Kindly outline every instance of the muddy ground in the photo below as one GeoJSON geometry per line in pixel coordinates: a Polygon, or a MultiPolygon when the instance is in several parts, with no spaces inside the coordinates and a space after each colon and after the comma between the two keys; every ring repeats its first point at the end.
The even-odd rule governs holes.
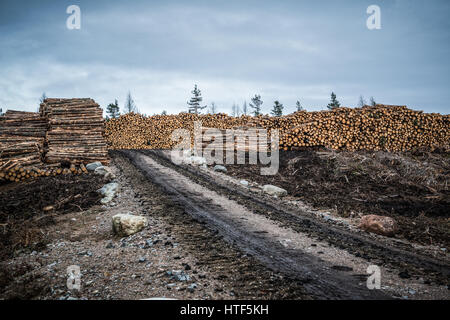
{"type": "Polygon", "coordinates": [[[22,248],[32,249],[45,247],[48,240],[42,228],[55,223],[55,218],[59,215],[69,212],[82,211],[97,203],[101,197],[96,191],[104,184],[99,176],[89,175],[74,176],[70,175],[61,175],[53,177],[42,177],[32,181],[18,184],[12,183],[0,185],[0,224],[2,228],[0,234],[0,259],[6,259],[22,248]]]}
{"type": "MultiPolygon", "coordinates": [[[[121,187],[117,199],[105,206],[99,205],[95,191],[104,183],[93,175],[45,178],[26,184],[9,184],[0,188],[1,199],[14,199],[14,201],[1,201],[3,217],[9,211],[9,223],[22,224],[21,235],[36,229],[39,235],[25,242],[17,242],[13,236],[8,238],[14,245],[1,247],[2,258],[0,264],[0,299],[123,299],[171,298],[180,299],[311,299],[309,295],[303,292],[301,283],[264,267],[253,258],[224,241],[218,234],[190,217],[182,206],[172,201],[128,162],[117,156],[111,165],[121,187]],[[114,214],[128,212],[149,218],[149,227],[136,235],[120,239],[112,233],[111,218],[114,214]],[[68,290],[67,285],[67,266],[77,265],[81,268],[82,291],[68,290]],[[43,213],[42,208],[80,193],[83,200],[78,196],[70,205],[62,206],[51,213],[43,213]],[[188,276],[181,280],[169,275],[179,271],[188,276]]],[[[15,229],[3,236],[14,234],[15,229]]]]}
{"type": "MultiPolygon", "coordinates": [[[[97,190],[107,182],[94,175],[49,177],[26,183],[0,185],[0,217],[3,229],[0,251],[0,299],[143,299],[160,297],[182,299],[313,299],[318,297],[307,290],[308,282],[267,267],[233,243],[226,240],[203,221],[193,219],[181,201],[177,201],[120,153],[113,152],[111,167],[120,186],[118,196],[109,205],[100,205],[97,190]],[[150,224],[143,232],[121,239],[112,233],[111,217],[118,213],[130,213],[146,216],[150,224]],[[80,265],[82,276],[82,291],[68,290],[67,285],[67,266],[80,265]],[[172,275],[180,271],[185,277],[181,280],[172,275]],[[43,211],[47,206],[54,206],[51,211],[43,211]]],[[[291,193],[289,199],[295,198],[293,194],[318,207],[333,208],[329,199],[342,181],[341,175],[344,170],[348,180],[347,193],[357,181],[348,177],[352,167],[360,158],[351,162],[341,154],[321,150],[281,155],[282,163],[278,176],[261,178],[257,166],[227,166],[230,175],[262,183],[270,183],[284,187],[291,193]],[[305,167],[307,183],[300,179],[292,179],[305,167]],[[329,193],[312,188],[314,185],[328,188],[329,193]],[[309,184],[312,195],[298,191],[306,189],[309,184]],[[328,201],[321,205],[320,197],[328,201]],[[329,185],[324,182],[325,176],[329,179],[329,185]],[[297,182],[306,188],[295,186],[297,182]],[[307,199],[318,199],[315,203],[307,199]]],[[[339,266],[345,272],[355,273],[364,285],[367,263],[362,255],[357,255],[310,236],[308,232],[280,224],[271,226],[268,231],[287,227],[286,232],[280,229],[281,245],[287,250],[300,250],[318,258],[318,269],[339,266]]],[[[448,299],[446,281],[411,268],[410,274],[387,265],[383,266],[383,290],[397,298],[448,299]]],[[[436,195],[426,200],[440,208],[448,199],[445,179],[448,175],[446,158],[439,159],[427,158],[431,166],[415,167],[415,171],[395,180],[407,185],[422,176],[419,169],[433,168],[424,184],[436,195]]],[[[432,227],[428,229],[435,245],[439,238],[444,244],[448,242],[448,225],[438,226],[437,220],[448,224],[448,216],[438,208],[433,214],[388,212],[398,218],[410,219],[414,228],[426,228],[419,218],[424,216],[432,227]]],[[[388,169],[380,170],[378,162],[372,165],[369,159],[360,168],[367,184],[392,179],[393,171],[380,180],[375,179],[388,169]]],[[[257,221],[262,221],[259,215],[267,215],[251,203],[240,214],[257,221]]],[[[334,198],[338,204],[348,205],[349,210],[338,211],[344,216],[356,211],[365,213],[363,203],[350,210],[351,199],[334,198]]],[[[220,191],[216,186],[206,186],[213,193],[218,192],[237,204],[240,200],[235,194],[220,191]]],[[[413,194],[408,188],[399,186],[397,194],[413,194]]],[[[196,186],[198,194],[192,196],[204,199],[205,191],[196,186]]],[[[188,179],[203,185],[202,179],[194,175],[188,179]]],[[[428,243],[421,236],[410,237],[413,241],[428,243]]],[[[369,191],[367,199],[376,199],[369,191]]],[[[401,237],[408,239],[407,233],[400,233],[401,237]]],[[[363,190],[372,189],[364,184],[363,190]]],[[[396,165],[398,172],[404,167],[396,165]]],[[[383,189],[372,185],[373,190],[383,189]]],[[[219,174],[212,179],[222,179],[219,174]]]]}
{"type": "Polygon", "coordinates": [[[418,152],[414,153],[358,152],[344,152],[321,149],[280,152],[280,168],[275,176],[261,176],[260,165],[226,165],[229,175],[263,184],[272,184],[286,189],[290,197],[295,197],[316,208],[321,209],[333,210],[343,217],[371,214],[390,216],[396,219],[399,225],[399,230],[395,237],[412,241],[424,245],[434,245],[449,249],[450,239],[450,154],[440,152],[432,153],[418,152]]]}

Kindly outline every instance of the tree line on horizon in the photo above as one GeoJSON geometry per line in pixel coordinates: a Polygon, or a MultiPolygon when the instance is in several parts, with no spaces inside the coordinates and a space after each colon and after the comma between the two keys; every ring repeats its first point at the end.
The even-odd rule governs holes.
{"type": "MultiPolygon", "coordinates": [[[[251,102],[244,101],[242,107],[234,102],[231,108],[231,115],[234,117],[239,117],[242,115],[251,115],[255,116],[262,115],[262,110],[263,100],[261,99],[261,95],[256,94],[251,98],[251,102]]],[[[188,107],[187,112],[189,113],[200,114],[205,108],[208,114],[213,114],[217,113],[218,109],[214,101],[210,106],[202,105],[203,98],[201,94],[201,91],[195,83],[194,88],[191,92],[192,96],[187,103],[188,107]]],[[[114,103],[110,103],[106,108],[106,119],[112,119],[117,118],[121,115],[119,103],[117,99],[115,99],[114,103]]],[[[124,114],[133,112],[139,114],[139,110],[129,90],[125,103],[122,109],[124,114]]],[[[276,99],[273,104],[270,114],[273,116],[283,116],[284,105],[276,99]]],[[[332,110],[341,106],[335,93],[331,91],[330,100],[327,106],[327,110],[332,110]]],[[[375,98],[371,97],[368,104],[362,95],[359,96],[358,107],[362,107],[367,105],[376,106],[375,98]]],[[[297,99],[295,107],[296,112],[307,111],[297,99]]],[[[41,104],[47,97],[45,91],[40,98],[41,104]]],[[[167,115],[167,111],[163,110],[160,115],[167,115]]],[[[2,110],[0,107],[0,115],[2,115],[2,110]]]]}

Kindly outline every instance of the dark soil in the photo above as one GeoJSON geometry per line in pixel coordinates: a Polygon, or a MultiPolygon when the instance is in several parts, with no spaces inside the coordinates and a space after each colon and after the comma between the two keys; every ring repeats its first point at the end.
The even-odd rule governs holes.
{"type": "Polygon", "coordinates": [[[71,211],[84,210],[97,203],[101,197],[96,191],[103,185],[102,178],[93,175],[71,176],[60,175],[53,177],[44,177],[25,183],[11,183],[0,186],[0,261],[10,257],[17,250],[22,249],[37,250],[44,247],[46,243],[46,236],[40,228],[53,223],[54,216],[71,211]],[[43,211],[47,206],[53,206],[51,210],[43,211]]]}
{"type": "Polygon", "coordinates": [[[316,208],[325,209],[334,209],[342,216],[348,216],[355,213],[384,215],[393,217],[398,221],[399,231],[396,236],[427,245],[432,244],[448,248],[450,240],[449,232],[450,228],[450,192],[448,184],[450,180],[450,158],[448,153],[418,153],[400,154],[360,152],[354,153],[332,151],[324,149],[280,152],[280,168],[275,176],[261,176],[260,165],[227,165],[228,174],[234,176],[263,184],[272,184],[286,189],[289,195],[297,197],[316,208]]]}

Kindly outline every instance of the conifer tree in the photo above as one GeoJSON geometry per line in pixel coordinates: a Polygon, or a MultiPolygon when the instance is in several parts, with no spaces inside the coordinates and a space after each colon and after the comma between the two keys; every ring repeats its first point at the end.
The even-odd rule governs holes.
{"type": "Polygon", "coordinates": [[[114,119],[119,117],[120,113],[119,107],[117,99],[115,99],[115,102],[108,105],[106,109],[107,117],[108,118],[114,119]]]}
{"type": "Polygon", "coordinates": [[[198,114],[200,113],[202,109],[206,108],[206,106],[200,106],[200,104],[202,101],[201,91],[198,88],[196,84],[194,87],[194,90],[190,92],[193,94],[193,98],[192,96],[189,102],[186,103],[190,106],[189,107],[188,112],[191,113],[198,114]]]}
{"type": "Polygon", "coordinates": [[[257,116],[261,114],[261,106],[263,103],[262,99],[261,101],[261,97],[262,96],[254,94],[256,95],[250,100],[253,102],[249,103],[250,107],[254,109],[253,113],[256,117],[257,116]]]}
{"type": "Polygon", "coordinates": [[[327,106],[328,109],[331,110],[335,109],[336,108],[340,107],[340,103],[339,102],[336,98],[336,95],[333,91],[331,94],[331,100],[329,104],[327,106]]]}
{"type": "Polygon", "coordinates": [[[282,104],[278,101],[274,101],[274,105],[272,109],[271,114],[274,116],[282,116],[283,110],[283,104],[282,104]]]}

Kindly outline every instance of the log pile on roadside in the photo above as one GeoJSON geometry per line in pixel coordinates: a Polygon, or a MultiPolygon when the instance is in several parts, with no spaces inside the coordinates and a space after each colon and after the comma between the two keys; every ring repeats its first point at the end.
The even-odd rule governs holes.
{"type": "Polygon", "coordinates": [[[47,148],[45,158],[45,163],[58,163],[67,162],[75,164],[79,164],[99,161],[106,165],[109,161],[108,159],[107,146],[103,136],[104,132],[104,128],[103,111],[95,101],[91,99],[46,99],[40,106],[40,113],[48,119],[48,129],[46,133],[47,148]]]}
{"type": "Polygon", "coordinates": [[[42,153],[44,149],[44,144],[46,128],[46,119],[40,116],[38,113],[9,110],[0,118],[0,180],[9,180],[14,181],[27,175],[32,176],[37,168],[42,164],[42,153]]]}
{"type": "Polygon", "coordinates": [[[354,151],[361,150],[378,151],[382,150],[393,152],[420,149],[433,150],[437,148],[449,149],[450,133],[450,116],[433,113],[429,114],[409,109],[404,106],[394,106],[378,105],[374,107],[368,106],[356,109],[344,108],[339,108],[331,112],[315,112],[308,116],[303,115],[304,122],[284,132],[280,140],[280,147],[284,150],[293,150],[304,147],[323,146],[332,149],[354,151]]]}
{"type": "Polygon", "coordinates": [[[202,128],[202,134],[201,149],[205,152],[209,153],[218,148],[223,149],[224,155],[226,150],[232,150],[248,152],[255,151],[253,152],[270,150],[270,146],[271,142],[265,129],[251,126],[240,126],[238,127],[234,127],[230,129],[202,128]]]}
{"type": "Polygon", "coordinates": [[[106,142],[104,138],[104,121],[102,115],[102,109],[91,99],[47,99],[41,104],[39,113],[8,110],[0,119],[0,181],[20,181],[41,176],[53,176],[61,174],[82,174],[87,172],[84,165],[91,162],[99,161],[106,165],[109,161],[106,142]]]}
{"type": "Polygon", "coordinates": [[[261,116],[255,117],[248,116],[232,117],[225,114],[201,115],[182,113],[178,115],[160,115],[147,117],[139,114],[130,113],[106,122],[106,138],[111,149],[169,149],[178,143],[170,138],[174,129],[187,129],[193,137],[194,121],[201,121],[203,127],[223,129],[246,126],[267,129],[270,133],[272,129],[279,129],[280,150],[294,150],[305,147],[323,146],[331,149],[355,151],[360,150],[376,151],[380,150],[391,151],[405,151],[419,149],[433,150],[437,148],[449,149],[450,133],[450,116],[433,113],[429,114],[409,109],[403,106],[378,105],[374,107],[353,108],[340,108],[330,111],[309,112],[303,111],[280,117],[261,116]]]}

